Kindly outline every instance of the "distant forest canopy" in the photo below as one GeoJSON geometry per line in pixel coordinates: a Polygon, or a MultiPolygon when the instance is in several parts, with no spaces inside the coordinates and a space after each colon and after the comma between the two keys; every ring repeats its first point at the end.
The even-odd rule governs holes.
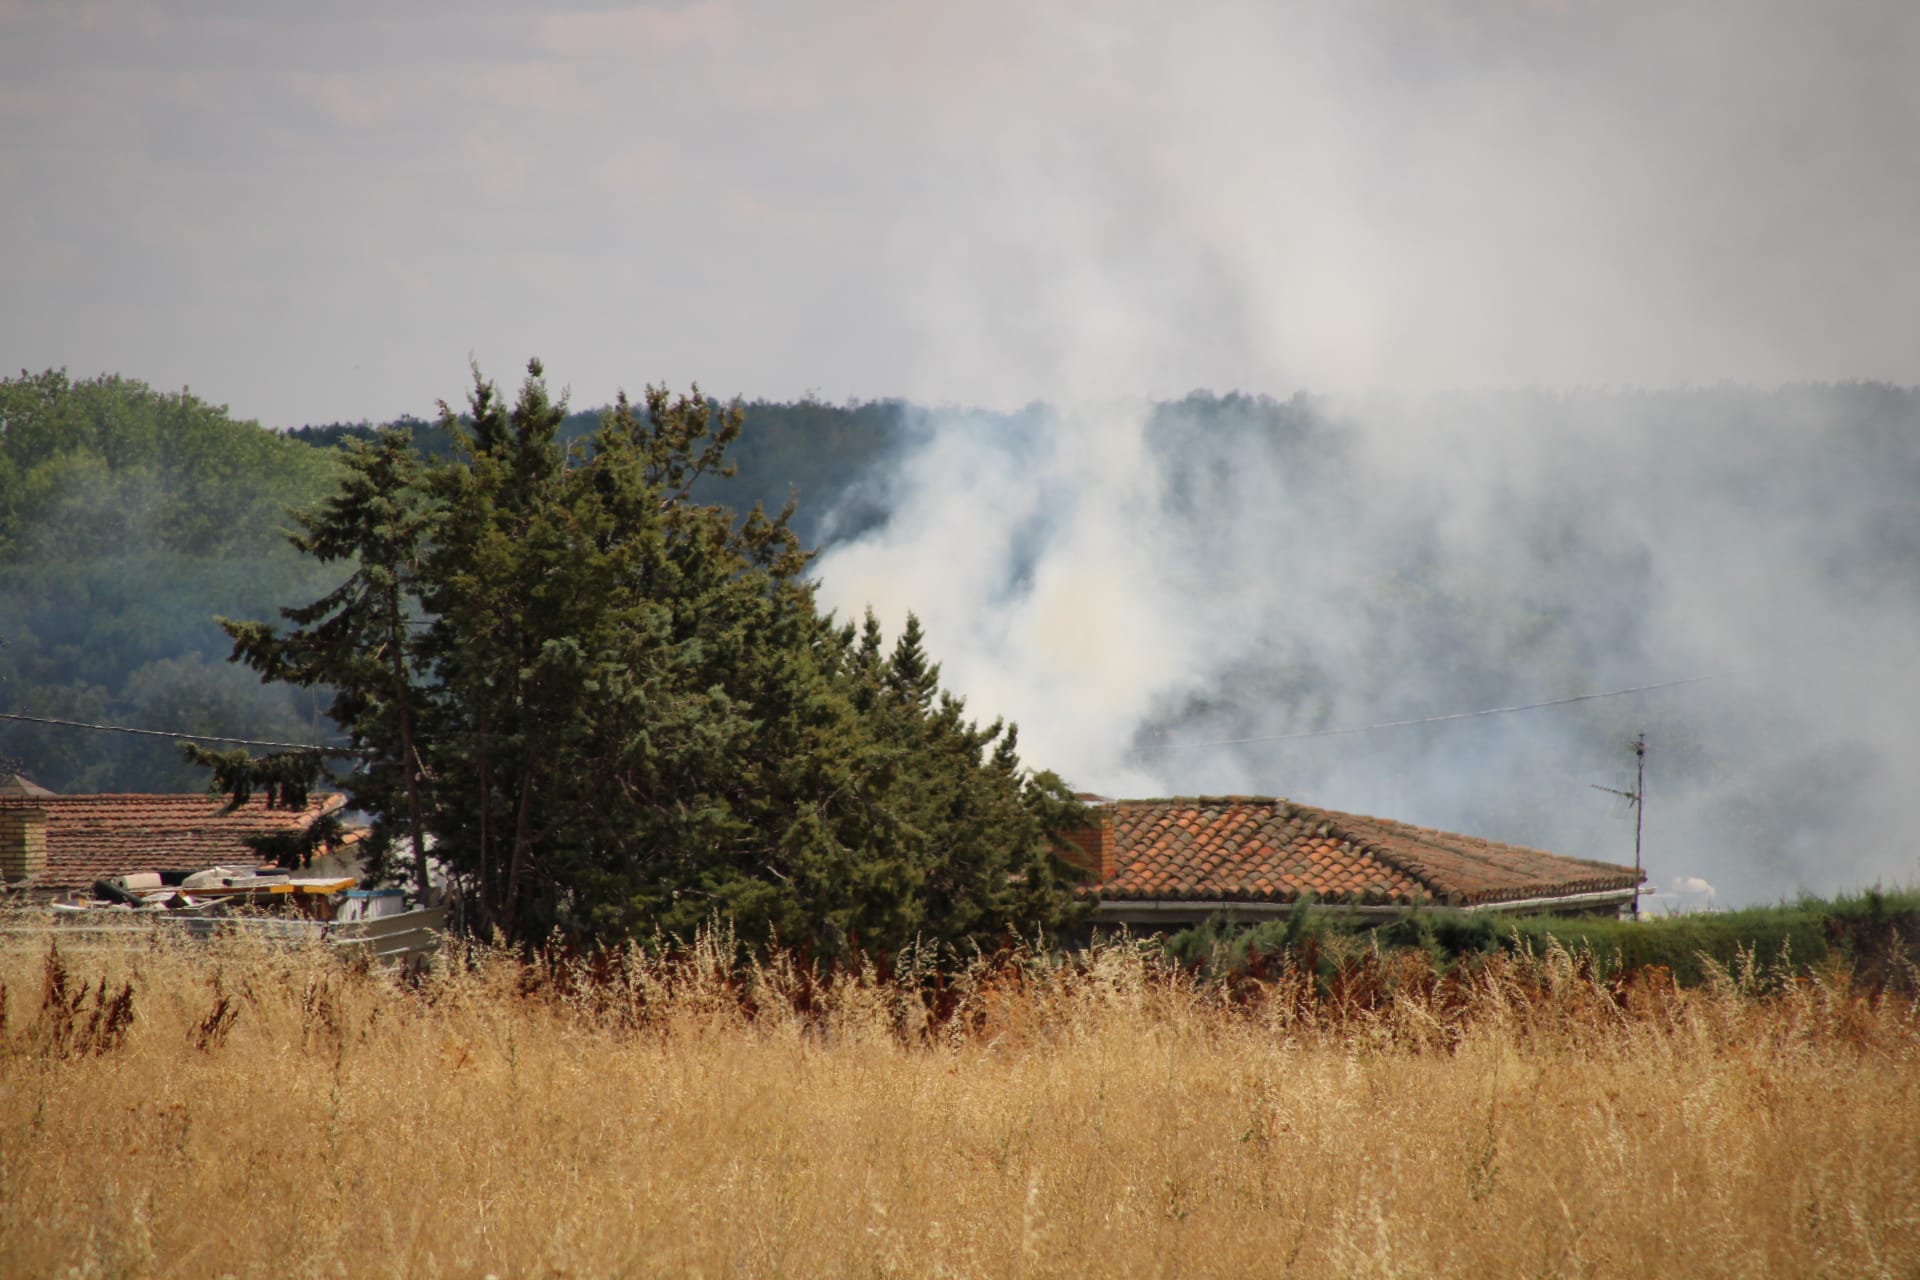
{"type": "MultiPolygon", "coordinates": [[[[778,512],[791,497],[797,504],[794,527],[810,547],[872,527],[886,515],[875,501],[860,501],[862,479],[878,473],[880,463],[906,440],[918,410],[903,401],[856,402],[837,406],[806,398],[795,402],[743,401],[746,425],[729,455],[737,471],[731,479],[708,475],[697,484],[694,495],[699,501],[724,503],[744,512],[757,503],[770,512],[778,512]]],[[[420,453],[432,457],[447,457],[451,446],[438,423],[405,416],[387,424],[364,422],[301,426],[284,432],[285,437],[322,448],[338,448],[350,440],[371,440],[382,424],[408,428],[420,453]]],[[[571,411],[561,428],[560,439],[569,443],[589,436],[607,410],[603,407],[571,411]]]]}
{"type": "MultiPolygon", "coordinates": [[[[264,686],[234,663],[213,617],[265,618],[334,584],[285,544],[286,511],[316,502],[336,480],[340,444],[373,433],[371,424],[332,424],[275,434],[186,392],[161,392],[129,379],[46,372],[0,382],[0,709],[77,720],[296,742],[327,734],[323,698],[264,686]]],[[[1381,711],[1441,712],[1508,701],[1516,691],[1580,689],[1638,668],[1673,675],[1645,645],[1639,614],[1656,606],[1661,584],[1644,548],[1620,541],[1606,511],[1621,477],[1569,467],[1504,500],[1500,527],[1441,562],[1427,533],[1445,523],[1447,496],[1437,481],[1430,509],[1395,512],[1394,538],[1368,543],[1364,569],[1337,584],[1351,643],[1339,663],[1275,630],[1215,674],[1208,693],[1165,702],[1135,728],[1139,745],[1316,727],[1377,695],[1381,711]],[[1409,708],[1400,693],[1417,674],[1432,700],[1409,708]]],[[[1895,596],[1910,610],[1920,582],[1920,505],[1888,495],[1920,494],[1920,392],[1872,383],[1768,390],[1717,388],[1657,392],[1503,393],[1452,398],[1446,415],[1487,418],[1524,450],[1534,420],[1603,439],[1617,421],[1665,423],[1680,459],[1646,456],[1647,472],[1680,504],[1705,491],[1743,494],[1794,530],[1793,543],[1864,600],[1895,596]]],[[[1373,465],[1335,402],[1199,392],[1148,408],[1147,448],[1163,479],[1154,513],[1183,563],[1203,564],[1214,539],[1234,534],[1223,500],[1249,472],[1272,477],[1260,501],[1316,513],[1305,525],[1378,511],[1373,465]]],[[[884,532],[914,495],[902,465],[956,415],[895,401],[846,404],[749,402],[733,480],[703,479],[701,499],[777,509],[793,496],[802,540],[817,547],[884,532]]],[[[177,791],[203,788],[206,776],[156,739],[0,723],[0,755],[55,791],[177,791]]],[[[1592,703],[1566,719],[1606,750],[1641,727],[1659,733],[1663,768],[1706,775],[1733,767],[1691,747],[1682,707],[1592,703]]],[[[1488,832],[1550,830],[1542,791],[1520,782],[1484,798],[1519,817],[1477,811],[1488,832]]],[[[1786,807],[1818,790],[1843,798],[1875,777],[1838,759],[1810,761],[1786,807]]],[[[1017,441],[1048,431],[1053,411],[1039,405],[1009,413],[965,413],[964,428],[1017,441]]],[[[1322,754],[1362,768],[1417,769],[1376,740],[1339,739],[1322,754]]],[[[412,421],[422,451],[445,449],[437,427],[412,421]]],[[[571,414],[565,433],[580,436],[600,413],[571,414]]],[[[1283,575],[1251,584],[1285,596],[1283,575]]],[[[930,646],[944,658],[954,641],[936,631],[930,646]]],[[[1623,849],[1568,849],[1591,856],[1631,856],[1623,849]]]]}
{"type": "MultiPolygon", "coordinates": [[[[52,370],[0,382],[0,674],[0,709],[58,718],[301,741],[310,739],[317,718],[311,698],[295,701],[226,661],[228,645],[213,615],[271,610],[321,585],[312,567],[291,551],[281,534],[288,508],[310,504],[328,491],[338,470],[335,456],[242,422],[188,392],[162,393],[133,380],[107,376],[81,381],[52,370]]],[[[183,764],[177,748],[157,739],[8,723],[0,727],[0,755],[7,765],[58,791],[183,791],[205,786],[204,774],[183,764]]]]}
{"type": "MultiPolygon", "coordinates": [[[[280,741],[310,741],[329,732],[323,698],[267,686],[226,659],[230,645],[215,616],[273,618],[280,606],[312,598],[331,585],[327,572],[287,546],[288,512],[319,502],[337,480],[339,447],[374,434],[373,424],[334,424],[271,432],[189,392],[164,392],[116,375],[76,380],[61,370],[0,381],[0,710],[61,719],[280,741]]],[[[860,497],[862,481],[903,438],[912,411],[898,401],[835,406],[807,401],[749,403],[747,427],[732,452],[737,478],[703,477],[695,496],[746,510],[757,502],[774,511],[796,499],[795,526],[809,545],[878,523],[885,513],[860,497]]],[[[58,792],[174,792],[203,788],[207,776],[160,739],[0,721],[0,770],[17,769],[58,792]]],[[[445,434],[432,422],[401,417],[424,454],[446,453],[445,434]]],[[[578,439],[599,421],[603,409],[572,412],[562,438],[578,439]]]]}

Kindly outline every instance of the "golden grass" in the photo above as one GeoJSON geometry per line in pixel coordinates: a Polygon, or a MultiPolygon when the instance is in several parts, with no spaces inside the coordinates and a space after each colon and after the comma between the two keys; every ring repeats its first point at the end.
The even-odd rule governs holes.
{"type": "Polygon", "coordinates": [[[1292,973],[1232,991],[1198,984],[1121,945],[1067,963],[982,965],[929,1000],[918,980],[816,979],[785,966],[732,974],[715,945],[671,963],[630,957],[589,977],[480,956],[411,985],[323,954],[231,942],[62,950],[63,994],[49,1000],[46,935],[0,941],[6,1019],[0,1061],[0,1271],[8,1275],[883,1276],[1910,1276],[1920,1273],[1920,1026],[1911,1002],[1855,992],[1837,975],[1760,991],[1732,976],[1703,991],[1601,984],[1565,954],[1495,963],[1461,982],[1363,957],[1325,999],[1292,973]],[[133,1020],[115,1029],[110,1005],[130,985],[133,1020]]]}

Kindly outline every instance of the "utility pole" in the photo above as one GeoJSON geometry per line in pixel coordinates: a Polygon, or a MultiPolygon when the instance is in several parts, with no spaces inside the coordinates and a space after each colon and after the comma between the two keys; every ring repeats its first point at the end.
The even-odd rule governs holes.
{"type": "MultiPolygon", "coordinates": [[[[1642,731],[1632,744],[1636,759],[1636,785],[1632,792],[1594,784],[1594,788],[1625,798],[1635,810],[1635,859],[1634,866],[1637,876],[1642,873],[1642,844],[1645,794],[1645,761],[1647,749],[1646,736],[1642,731]]],[[[1633,918],[1637,922],[1640,916],[1639,900],[1640,894],[1639,882],[1637,878],[1631,908],[1633,918]]]]}

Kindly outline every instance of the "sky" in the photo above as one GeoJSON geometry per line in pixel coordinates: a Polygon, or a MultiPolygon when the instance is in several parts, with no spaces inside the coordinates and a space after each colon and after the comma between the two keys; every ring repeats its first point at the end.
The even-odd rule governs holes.
{"type": "Polygon", "coordinates": [[[893,397],[974,406],[1237,388],[1271,394],[1519,386],[1653,386],[1846,378],[1920,382],[1920,76],[1920,9],[1894,0],[1614,3],[1436,0],[911,5],[809,2],[284,4],[269,0],[0,0],[0,350],[10,367],[118,373],[196,392],[270,426],[424,413],[463,388],[469,360],[506,379],[536,353],[583,406],[651,381],[752,397],[893,397]]]}

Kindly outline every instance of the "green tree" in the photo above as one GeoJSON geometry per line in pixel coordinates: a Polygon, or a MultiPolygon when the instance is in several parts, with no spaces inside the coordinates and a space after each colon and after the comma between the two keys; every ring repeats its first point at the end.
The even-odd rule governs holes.
{"type": "MultiPolygon", "coordinates": [[[[219,620],[234,641],[234,654],[268,680],[335,691],[328,715],[351,739],[345,755],[359,764],[346,782],[358,801],[378,818],[372,848],[385,855],[396,819],[401,820],[410,842],[416,889],[429,890],[429,869],[421,796],[421,760],[414,729],[421,701],[408,629],[415,620],[416,579],[429,517],[419,486],[419,466],[405,431],[384,428],[372,442],[356,441],[347,448],[341,487],[319,507],[296,517],[300,528],[288,536],[294,548],[326,565],[349,563],[353,570],[343,583],[310,604],[281,611],[294,628],[282,634],[266,623],[219,620]]],[[[243,760],[192,749],[189,756],[212,767],[224,760],[246,773],[243,760]]],[[[275,781],[286,782],[285,761],[275,761],[275,781]]]]}
{"type": "MultiPolygon", "coordinates": [[[[590,434],[565,444],[566,405],[551,400],[536,361],[511,405],[478,373],[465,415],[443,406],[440,428],[454,443],[450,459],[409,463],[397,438],[352,453],[343,491],[304,521],[295,543],[309,554],[358,566],[338,591],[284,615],[292,628],[227,622],[237,657],[270,679],[335,689],[333,713],[364,757],[343,784],[388,832],[409,827],[408,797],[473,926],[530,943],[559,928],[586,940],[610,940],[657,928],[679,933],[721,916],[751,940],[785,939],[831,955],[856,946],[895,948],[918,936],[960,942],[1062,924],[1075,908],[1049,836],[1075,819],[1073,800],[1057,778],[1020,767],[1012,729],[968,723],[960,700],[941,693],[916,620],[883,659],[878,625],[841,626],[818,611],[788,511],[737,515],[694,494],[731,473],[725,459],[742,417],[702,395],[651,389],[637,406],[623,396],[590,434]]],[[[227,779],[245,781],[246,766],[227,763],[227,779]]]]}

